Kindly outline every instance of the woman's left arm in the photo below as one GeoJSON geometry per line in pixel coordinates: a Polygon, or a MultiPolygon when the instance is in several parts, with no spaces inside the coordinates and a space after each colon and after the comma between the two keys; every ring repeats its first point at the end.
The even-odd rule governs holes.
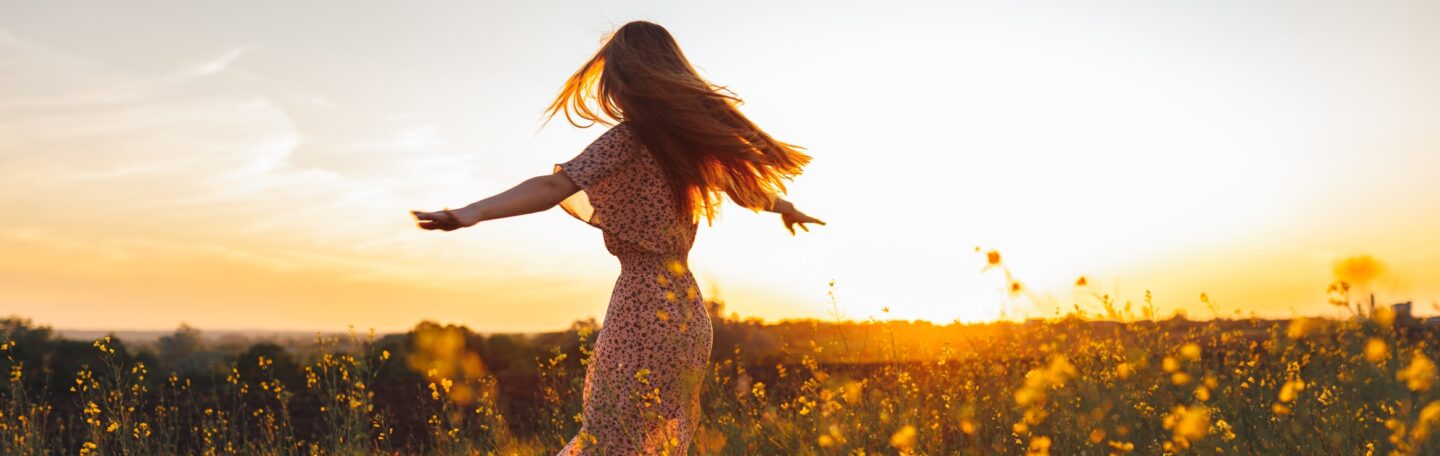
{"type": "Polygon", "coordinates": [[[821,225],[825,225],[825,222],[801,212],[795,208],[794,204],[777,195],[770,196],[772,200],[769,208],[765,209],[766,211],[780,214],[782,218],[782,222],[792,235],[796,235],[795,228],[797,225],[803,230],[807,232],[809,231],[805,224],[810,223],[821,225]]]}
{"type": "Polygon", "coordinates": [[[581,189],[564,173],[549,174],[528,179],[506,191],[473,203],[459,209],[448,209],[432,212],[412,211],[421,229],[450,231],[475,225],[479,222],[539,212],[553,207],[581,189]]]}

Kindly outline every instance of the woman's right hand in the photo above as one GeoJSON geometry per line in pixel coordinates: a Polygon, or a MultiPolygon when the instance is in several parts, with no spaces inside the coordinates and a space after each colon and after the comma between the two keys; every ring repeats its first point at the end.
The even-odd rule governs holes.
{"type": "Polygon", "coordinates": [[[422,229],[429,230],[433,230],[452,231],[464,227],[463,223],[459,219],[453,212],[447,209],[433,212],[410,211],[417,221],[417,226],[422,229]]]}

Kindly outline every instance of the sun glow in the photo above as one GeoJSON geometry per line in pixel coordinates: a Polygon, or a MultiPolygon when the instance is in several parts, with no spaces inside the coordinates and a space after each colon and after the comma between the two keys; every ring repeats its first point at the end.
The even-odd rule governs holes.
{"type": "Polygon", "coordinates": [[[1100,311],[1102,300],[1139,305],[1149,296],[1162,314],[1212,315],[1202,292],[1225,314],[1332,314],[1326,295],[1338,259],[1370,255],[1380,265],[1364,286],[1384,301],[1413,301],[1425,313],[1440,297],[1440,253],[1433,234],[1440,231],[1440,153],[1440,52],[1435,7],[1298,2],[1281,5],[1138,3],[1098,14],[1063,3],[1039,10],[1001,2],[897,6],[874,4],[812,5],[741,2],[720,13],[657,4],[577,4],[558,17],[540,6],[455,3],[449,9],[419,10],[398,3],[359,11],[332,5],[299,12],[251,3],[157,17],[117,5],[0,5],[0,211],[0,309],[63,327],[171,328],[181,321],[212,328],[407,328],[423,318],[463,322],[483,331],[538,331],[601,315],[618,266],[602,249],[598,231],[553,212],[447,234],[418,232],[406,211],[466,204],[568,159],[601,132],[553,124],[539,130],[539,112],[610,24],[641,15],[668,26],[705,75],[745,97],[743,111],[778,139],[803,145],[816,159],[791,186],[790,200],[830,224],[790,238],[775,217],[728,206],[714,227],[702,228],[690,264],[709,291],[739,315],[770,319],[914,319],[970,322],[1100,311]],[[987,263],[991,249],[1003,253],[1003,269],[987,263]],[[1306,15],[1272,14],[1271,8],[1305,9],[1306,15]]]}

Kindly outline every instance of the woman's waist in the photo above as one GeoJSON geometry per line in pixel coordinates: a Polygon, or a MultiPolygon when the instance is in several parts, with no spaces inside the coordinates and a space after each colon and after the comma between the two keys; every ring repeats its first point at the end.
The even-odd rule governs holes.
{"type": "Polygon", "coordinates": [[[613,255],[620,259],[623,265],[627,261],[640,263],[653,262],[665,263],[677,261],[683,264],[688,260],[688,244],[678,245],[664,245],[667,243],[653,242],[639,243],[611,237],[606,237],[607,250],[613,255]]]}
{"type": "Polygon", "coordinates": [[[651,295],[647,293],[630,294],[627,299],[612,300],[606,310],[606,322],[637,321],[656,319],[663,321],[673,321],[693,324],[704,322],[708,324],[709,320],[710,306],[694,289],[692,283],[692,287],[680,286],[651,295]]]}
{"type": "Polygon", "coordinates": [[[643,232],[620,232],[613,230],[605,230],[604,235],[605,245],[608,251],[618,257],[624,257],[638,255],[659,255],[670,258],[687,256],[694,241],[693,233],[689,235],[667,235],[657,232],[647,233],[643,232]]]}
{"type": "Polygon", "coordinates": [[[694,280],[690,273],[688,255],[682,252],[672,253],[628,252],[613,253],[619,261],[622,275],[642,274],[648,277],[664,276],[673,281],[689,282],[694,280]]]}

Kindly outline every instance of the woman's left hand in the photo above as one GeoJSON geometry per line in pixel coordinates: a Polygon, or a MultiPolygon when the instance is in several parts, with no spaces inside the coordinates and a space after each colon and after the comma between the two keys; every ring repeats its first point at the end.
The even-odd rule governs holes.
{"type": "Polygon", "coordinates": [[[411,211],[412,215],[418,220],[417,226],[422,229],[429,230],[433,230],[452,231],[461,228],[465,226],[452,211],[447,209],[433,212],[411,211]]]}
{"type": "Polygon", "coordinates": [[[809,232],[808,228],[805,224],[812,223],[824,226],[825,222],[815,218],[796,210],[792,209],[781,214],[783,223],[792,236],[796,234],[795,227],[798,226],[805,232],[809,232]]]}

